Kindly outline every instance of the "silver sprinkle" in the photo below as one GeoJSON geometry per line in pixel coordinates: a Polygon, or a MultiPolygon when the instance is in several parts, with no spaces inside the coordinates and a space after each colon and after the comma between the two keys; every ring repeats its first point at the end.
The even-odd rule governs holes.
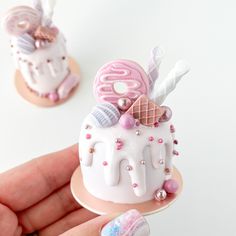
{"type": "Polygon", "coordinates": [[[136,130],[136,135],[139,136],[140,136],[141,132],[140,130],[136,130]]]}
{"type": "Polygon", "coordinates": [[[141,165],[145,165],[145,160],[141,160],[140,163],[141,165]]]}
{"type": "Polygon", "coordinates": [[[127,171],[129,171],[133,170],[133,167],[131,165],[127,165],[126,168],[127,171]]]}

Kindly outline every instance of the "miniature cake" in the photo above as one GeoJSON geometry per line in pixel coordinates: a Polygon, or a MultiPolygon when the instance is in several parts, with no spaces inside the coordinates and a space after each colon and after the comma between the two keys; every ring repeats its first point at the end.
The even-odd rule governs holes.
{"type": "Polygon", "coordinates": [[[105,201],[111,201],[115,203],[140,203],[154,199],[159,200],[164,200],[168,194],[172,194],[176,192],[178,188],[178,183],[172,177],[173,163],[173,156],[179,155],[175,148],[178,142],[175,138],[175,129],[171,121],[172,114],[171,109],[166,106],[161,106],[166,97],[175,87],[177,83],[189,70],[187,65],[183,61],[178,62],[168,75],[165,81],[160,84],[156,82],[159,74],[159,67],[161,59],[161,50],[155,48],[152,52],[152,56],[149,64],[149,68],[147,73],[137,63],[127,60],[118,60],[112,61],[102,66],[97,73],[94,84],[94,94],[98,103],[92,110],[90,114],[86,117],[82,125],[79,141],[79,153],[84,186],[90,194],[105,201]]]}
{"type": "Polygon", "coordinates": [[[71,73],[70,69],[66,47],[66,41],[63,35],[58,28],[53,25],[52,19],[54,5],[53,1],[47,1],[42,4],[40,0],[36,0],[34,3],[34,7],[24,6],[18,6],[11,9],[6,13],[3,22],[3,26],[6,31],[11,37],[11,49],[16,68],[20,71],[29,89],[41,97],[45,97],[55,102],[66,98],[74,87],[78,84],[79,80],[78,76],[71,73]]]}

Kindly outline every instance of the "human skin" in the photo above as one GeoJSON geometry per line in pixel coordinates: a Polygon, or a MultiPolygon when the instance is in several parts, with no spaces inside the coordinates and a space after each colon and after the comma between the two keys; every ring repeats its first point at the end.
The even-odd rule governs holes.
{"type": "Polygon", "coordinates": [[[85,236],[98,236],[102,227],[115,217],[118,214],[102,216],[98,216],[79,205],[74,199],[70,190],[70,179],[75,169],[79,166],[78,146],[77,144],[63,150],[40,157],[34,159],[22,165],[0,174],[0,235],[19,236],[37,231],[40,236],[51,236],[63,234],[63,236],[71,236],[76,235],[85,236]]]}

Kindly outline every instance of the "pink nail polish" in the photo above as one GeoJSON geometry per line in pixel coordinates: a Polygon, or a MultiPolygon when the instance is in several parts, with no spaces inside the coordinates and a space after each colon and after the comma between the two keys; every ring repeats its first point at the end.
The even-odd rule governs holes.
{"type": "Polygon", "coordinates": [[[101,236],[148,236],[150,235],[150,231],[149,226],[147,222],[143,216],[137,211],[137,210],[133,209],[126,212],[113,220],[104,226],[101,232],[101,236]]]}

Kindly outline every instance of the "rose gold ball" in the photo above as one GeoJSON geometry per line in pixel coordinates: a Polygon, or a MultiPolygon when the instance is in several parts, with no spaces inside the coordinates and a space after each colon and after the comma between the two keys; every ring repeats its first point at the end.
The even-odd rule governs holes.
{"type": "Polygon", "coordinates": [[[132,101],[128,98],[120,98],[119,100],[118,98],[117,104],[119,109],[123,111],[125,111],[129,109],[132,104],[132,101]]]}
{"type": "Polygon", "coordinates": [[[167,195],[166,191],[163,189],[158,189],[155,193],[155,197],[154,195],[155,199],[155,200],[160,201],[162,201],[166,199],[167,195]]]}

